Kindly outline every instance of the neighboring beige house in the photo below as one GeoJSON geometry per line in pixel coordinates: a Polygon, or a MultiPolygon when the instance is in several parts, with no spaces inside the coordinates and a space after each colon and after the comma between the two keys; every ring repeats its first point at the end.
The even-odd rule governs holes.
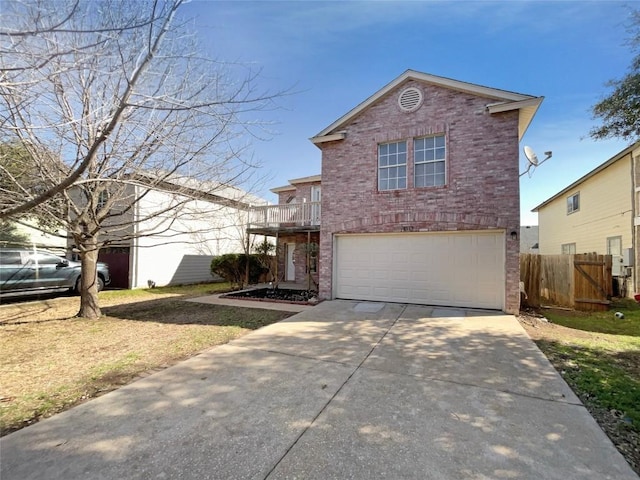
{"type": "Polygon", "coordinates": [[[544,255],[586,253],[611,254],[613,258],[613,275],[619,278],[620,285],[627,295],[633,294],[638,281],[634,266],[638,259],[633,257],[638,238],[633,234],[640,222],[636,220],[638,209],[638,197],[640,190],[640,175],[637,162],[640,156],[640,141],[617,154],[533,209],[538,214],[539,232],[539,253],[544,255]]]}

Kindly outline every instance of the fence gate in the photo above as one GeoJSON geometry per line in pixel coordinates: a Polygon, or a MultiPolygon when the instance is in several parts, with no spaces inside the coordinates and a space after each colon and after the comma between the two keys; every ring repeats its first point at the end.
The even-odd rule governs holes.
{"type": "Polygon", "coordinates": [[[578,310],[606,310],[610,302],[609,300],[613,294],[612,289],[612,259],[611,255],[583,254],[574,256],[573,262],[574,266],[574,300],[575,304],[574,308],[578,310]]]}

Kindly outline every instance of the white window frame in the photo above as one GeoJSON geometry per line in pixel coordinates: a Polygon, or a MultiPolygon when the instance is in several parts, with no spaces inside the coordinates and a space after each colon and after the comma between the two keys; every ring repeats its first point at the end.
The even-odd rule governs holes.
{"type": "Polygon", "coordinates": [[[443,186],[447,184],[446,165],[446,138],[444,134],[441,134],[424,137],[416,138],[413,143],[414,171],[413,179],[415,188],[423,188],[443,186]],[[433,165],[433,173],[424,173],[418,174],[419,166],[424,166],[425,171],[429,165],[433,165]],[[440,165],[442,166],[442,172],[436,172],[440,165]],[[431,179],[432,183],[427,182],[427,179],[431,179]]]}
{"type": "Polygon", "coordinates": [[[568,215],[580,210],[580,192],[576,192],[575,194],[570,195],[567,199],[567,215],[568,215]]]}
{"type": "Polygon", "coordinates": [[[607,254],[610,255],[614,255],[621,256],[622,254],[622,236],[614,236],[610,237],[607,237],[606,241],[607,245],[607,254]],[[619,248],[617,252],[613,252],[612,244],[614,241],[618,243],[619,248]]]}
{"type": "Polygon", "coordinates": [[[403,140],[392,142],[382,143],[378,145],[378,191],[402,190],[407,188],[407,142],[403,140]]]}
{"type": "Polygon", "coordinates": [[[569,243],[563,244],[561,246],[561,254],[576,254],[576,244],[574,241],[573,243],[569,243]]]}
{"type": "Polygon", "coordinates": [[[321,213],[321,185],[311,185],[311,200],[312,204],[311,209],[311,225],[320,225],[321,213]]]}
{"type": "Polygon", "coordinates": [[[97,202],[96,208],[99,210],[104,208],[109,200],[110,196],[108,191],[107,190],[103,190],[99,192],[97,202]]]}

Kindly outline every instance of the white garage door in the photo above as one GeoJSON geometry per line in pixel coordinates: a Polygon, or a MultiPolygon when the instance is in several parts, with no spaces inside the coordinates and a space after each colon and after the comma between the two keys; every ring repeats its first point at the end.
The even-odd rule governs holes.
{"type": "Polygon", "coordinates": [[[336,298],[495,309],[504,309],[505,282],[504,271],[504,232],[474,232],[470,233],[436,233],[341,235],[336,236],[334,280],[334,293],[336,298]]]}

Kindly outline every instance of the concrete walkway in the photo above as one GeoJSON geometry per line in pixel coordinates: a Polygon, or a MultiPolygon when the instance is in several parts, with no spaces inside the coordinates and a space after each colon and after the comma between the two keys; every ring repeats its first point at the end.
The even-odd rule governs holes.
{"type": "Polygon", "coordinates": [[[1,480],[24,479],[409,479],[638,479],[592,418],[512,316],[458,310],[390,304],[331,301],[315,307],[87,403],[1,439],[0,446],[1,480]]]}

